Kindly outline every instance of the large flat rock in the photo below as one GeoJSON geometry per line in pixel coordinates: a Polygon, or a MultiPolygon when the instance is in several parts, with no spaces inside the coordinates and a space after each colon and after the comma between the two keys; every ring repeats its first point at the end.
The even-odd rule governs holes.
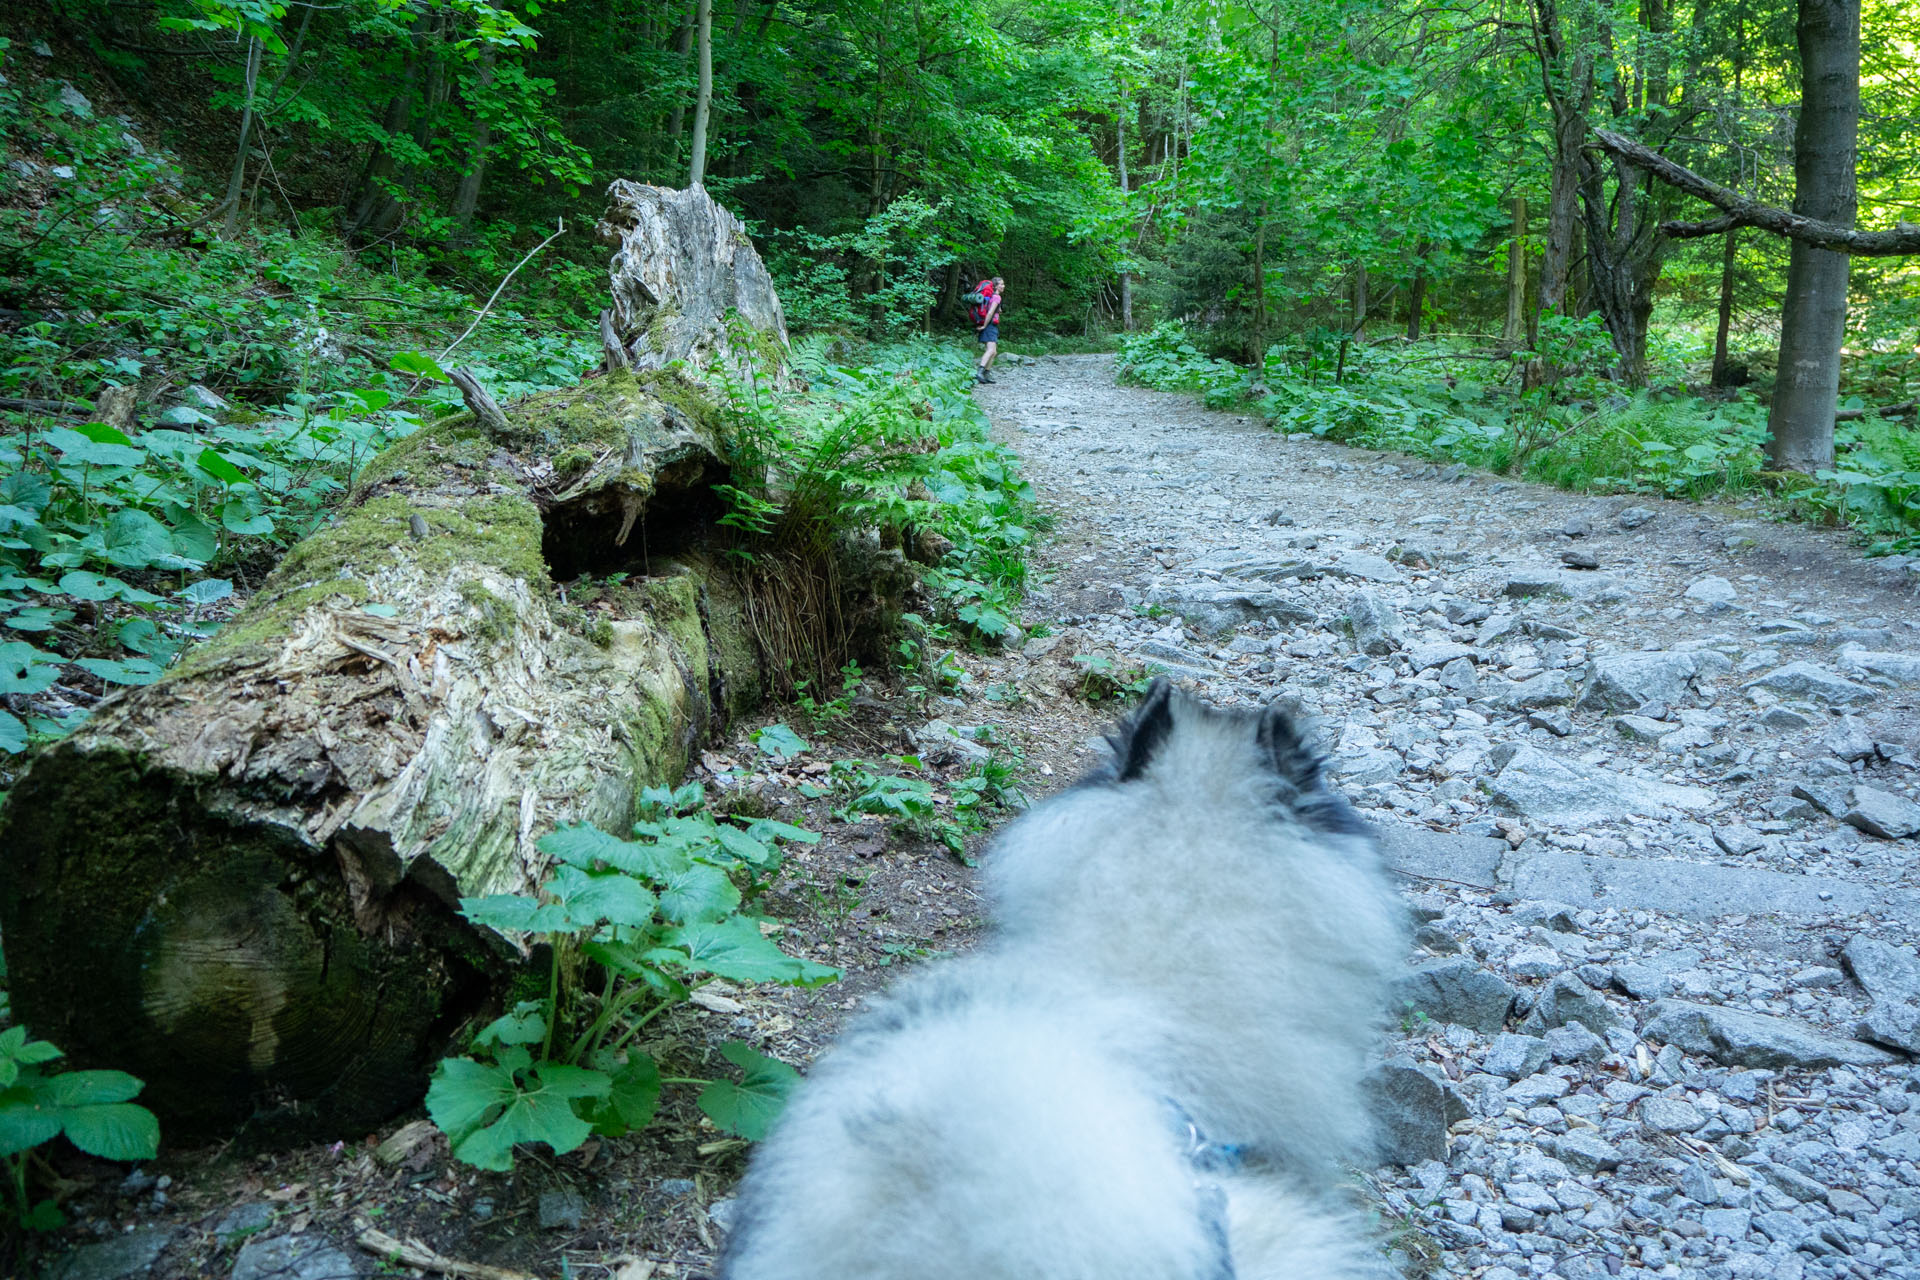
{"type": "Polygon", "coordinates": [[[1498,771],[1488,787],[1495,806],[1517,816],[1568,827],[1577,827],[1629,817],[1708,808],[1714,801],[1712,793],[1701,788],[1678,785],[1598,768],[1522,743],[1509,743],[1495,749],[1490,760],[1498,771]]]}
{"type": "Polygon", "coordinates": [[[1509,852],[1505,841],[1490,837],[1478,837],[1407,826],[1381,824],[1374,828],[1390,867],[1409,878],[1443,881],[1488,890],[1498,888],[1500,865],[1509,852]]]}
{"type": "Polygon", "coordinates": [[[1888,891],[1854,881],[1664,859],[1635,859],[1557,852],[1538,852],[1509,856],[1501,867],[1503,884],[1517,900],[1540,899],[1596,908],[1649,909],[1689,916],[1709,917],[1733,914],[1766,914],[1802,916],[1873,914],[1920,925],[1920,896],[1900,891],[1888,891]]]}
{"type": "Polygon", "coordinates": [[[1883,1066],[1900,1061],[1898,1055],[1859,1041],[1837,1038],[1794,1020],[1739,1009],[1675,1000],[1658,1001],[1641,1033],[1648,1039],[1674,1045],[1686,1052],[1706,1057],[1724,1065],[1760,1068],[1813,1068],[1842,1065],[1883,1066]]]}

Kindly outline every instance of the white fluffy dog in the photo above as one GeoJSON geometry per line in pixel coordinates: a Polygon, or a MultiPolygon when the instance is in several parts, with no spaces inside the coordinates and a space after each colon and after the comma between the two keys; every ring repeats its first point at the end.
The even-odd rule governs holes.
{"type": "Polygon", "coordinates": [[[1350,1216],[1277,1181],[1212,1171],[1176,1109],[1127,1062],[1144,1011],[1060,980],[1031,985],[1024,974],[992,955],[953,962],[913,981],[860,1021],[820,1060],[752,1161],[720,1270],[730,1280],[1365,1280],[1378,1272],[1350,1216]]]}
{"type": "Polygon", "coordinates": [[[1390,975],[1402,957],[1402,909],[1361,823],[1319,783],[1318,765],[1281,714],[1242,715],[1210,709],[1160,683],[1115,737],[1113,766],[1020,819],[1001,839],[988,866],[1002,930],[982,952],[917,977],[859,1021],[816,1066],[752,1161],[721,1267],[728,1280],[1358,1280],[1378,1274],[1378,1261],[1349,1213],[1295,1186],[1315,1180],[1325,1162],[1359,1152],[1367,1128],[1356,1088],[1390,975]],[[1245,1175],[1232,1152],[1206,1139],[1271,1155],[1283,1172],[1245,1175]]]}
{"type": "Polygon", "coordinates": [[[1365,826],[1320,780],[1320,763],[1283,711],[1237,712],[1212,708],[1160,681],[1113,737],[1113,763],[1075,788],[1037,807],[1006,830],[989,857],[987,874],[1004,950],[1038,972],[1066,972],[1099,989],[1122,991],[1150,1006],[1158,1035],[1137,1047],[1137,1059],[1215,1142],[1241,1144],[1289,1168],[1307,1170],[1369,1154],[1371,1134],[1359,1087],[1368,1051],[1376,1043],[1392,979],[1405,963],[1407,911],[1365,826]]]}

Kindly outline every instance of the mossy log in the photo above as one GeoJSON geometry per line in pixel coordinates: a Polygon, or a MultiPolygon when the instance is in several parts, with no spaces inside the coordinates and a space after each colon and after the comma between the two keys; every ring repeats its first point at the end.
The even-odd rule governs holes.
{"type": "Polygon", "coordinates": [[[713,486],[733,479],[705,393],[673,372],[617,373],[508,407],[504,429],[461,415],[424,429],[378,457],[334,521],[294,548],[237,617],[158,683],[104,701],[86,727],[38,755],[0,813],[0,915],[16,1015],[77,1059],[135,1072],[172,1136],[227,1133],[246,1123],[270,1137],[358,1133],[415,1099],[452,1034],[494,995],[498,957],[454,912],[458,897],[529,889],[541,876],[536,836],[567,819],[622,829],[641,786],[679,777],[702,734],[756,697],[762,680],[740,593],[702,545],[718,508],[713,486]],[[583,608],[554,584],[618,571],[630,576],[583,608]]]}

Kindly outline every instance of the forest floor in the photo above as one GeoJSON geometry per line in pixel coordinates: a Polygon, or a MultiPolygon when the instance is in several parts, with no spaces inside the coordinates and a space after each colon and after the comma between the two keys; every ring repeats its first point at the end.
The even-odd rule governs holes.
{"type": "MultiPolygon", "coordinates": [[[[1920,622],[1911,575],[1863,559],[1836,533],[1659,500],[1584,497],[1404,458],[1291,439],[1179,396],[1115,387],[1110,357],[1053,357],[1008,369],[979,395],[1055,522],[1038,547],[1022,643],[995,654],[959,654],[970,678],[955,694],[923,701],[876,682],[808,755],[772,770],[741,734],[705,754],[698,778],[753,787],[779,815],[827,834],[795,855],[773,903],[796,950],[846,969],[845,981],[813,992],[712,990],[662,1035],[697,1061],[709,1042],[738,1037],[799,1065],[821,1050],[850,1010],[906,963],[966,948],[981,928],[972,872],[933,843],[896,837],[880,820],[844,824],[800,790],[833,760],[918,752],[948,781],[967,767],[967,746],[927,749],[926,722],[991,727],[1035,799],[1089,767],[1119,703],[1086,701],[1087,667],[1123,681],[1160,666],[1222,704],[1290,698],[1320,722],[1335,781],[1383,831],[1423,925],[1392,1050],[1444,1087],[1382,1104],[1402,1160],[1366,1177],[1393,1261],[1407,1274],[1584,1277],[1631,1271],[1704,1277],[1920,1276],[1920,1077],[1906,1058],[1854,1037],[1920,1048],[1920,865],[1913,859],[1920,724],[1920,622]]],[[[368,1224],[455,1258],[546,1276],[689,1277],[709,1272],[745,1152],[672,1094],[649,1132],[487,1176],[451,1163],[443,1141],[419,1124],[286,1153],[173,1152],[122,1182],[75,1166],[72,1244],[52,1273],[73,1280],[129,1275],[344,1278],[382,1265],[351,1242],[368,1224]]]]}

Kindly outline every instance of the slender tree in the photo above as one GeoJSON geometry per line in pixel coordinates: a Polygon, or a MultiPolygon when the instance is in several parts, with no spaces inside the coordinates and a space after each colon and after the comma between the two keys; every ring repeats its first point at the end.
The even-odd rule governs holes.
{"type": "Polygon", "coordinates": [[[698,86],[692,133],[689,186],[704,186],[708,134],[712,95],[712,19],[711,0],[697,0],[695,21],[698,67],[698,86]]]}

